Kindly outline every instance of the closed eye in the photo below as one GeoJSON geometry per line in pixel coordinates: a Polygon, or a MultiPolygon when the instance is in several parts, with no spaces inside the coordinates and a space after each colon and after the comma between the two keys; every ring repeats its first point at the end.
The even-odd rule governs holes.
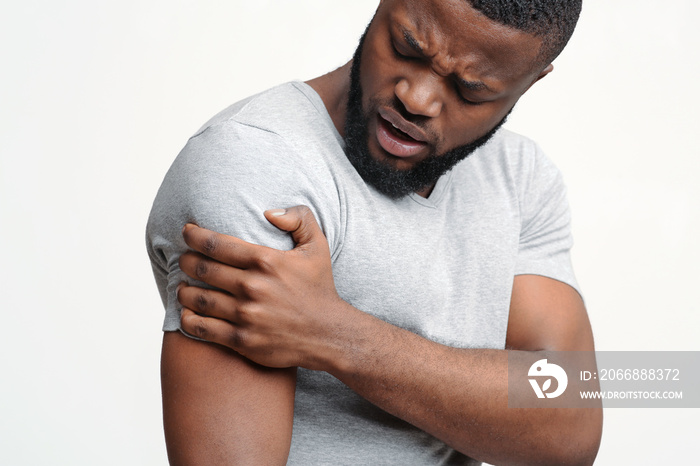
{"type": "Polygon", "coordinates": [[[478,106],[484,104],[484,102],[480,101],[473,101],[468,99],[463,96],[459,90],[460,89],[456,89],[456,92],[459,98],[460,102],[467,105],[474,106],[478,106]]]}
{"type": "Polygon", "coordinates": [[[460,83],[455,83],[455,92],[457,95],[461,103],[472,106],[477,106],[481,105],[485,103],[485,101],[477,101],[471,100],[463,95],[463,91],[459,84],[460,83]]]}
{"type": "Polygon", "coordinates": [[[394,54],[394,56],[398,58],[398,59],[407,60],[412,60],[417,58],[417,57],[410,55],[409,55],[404,51],[402,51],[400,47],[392,40],[391,43],[392,50],[394,54]]]}

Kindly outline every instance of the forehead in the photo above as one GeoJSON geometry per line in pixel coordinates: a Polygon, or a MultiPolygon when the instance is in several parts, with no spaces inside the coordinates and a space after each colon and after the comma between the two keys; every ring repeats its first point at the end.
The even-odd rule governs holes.
{"type": "Polygon", "coordinates": [[[472,7],[467,0],[385,0],[382,5],[386,10],[392,31],[402,34],[406,32],[416,39],[426,56],[432,58],[439,71],[456,74],[466,79],[479,79],[485,81],[496,81],[501,85],[514,85],[521,81],[527,81],[527,86],[540,70],[534,70],[533,65],[537,59],[541,43],[538,37],[498,23],[488,18],[472,7]]]}

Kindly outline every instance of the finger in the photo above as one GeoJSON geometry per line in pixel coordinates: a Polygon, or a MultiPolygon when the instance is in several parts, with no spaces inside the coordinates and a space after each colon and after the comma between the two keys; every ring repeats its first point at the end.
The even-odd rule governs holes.
{"type": "Polygon", "coordinates": [[[223,345],[235,350],[237,346],[236,342],[239,338],[239,331],[232,323],[222,320],[198,315],[190,309],[183,307],[181,315],[181,327],[184,332],[190,335],[203,340],[223,345]]]}
{"type": "Polygon", "coordinates": [[[237,300],[229,294],[221,291],[205,289],[195,286],[188,286],[182,283],[177,290],[177,297],[180,304],[184,307],[193,310],[199,315],[226,320],[232,323],[237,323],[236,316],[237,300]]]}
{"type": "Polygon", "coordinates": [[[225,264],[240,268],[249,268],[257,254],[266,249],[265,247],[252,244],[235,237],[218,233],[198,226],[193,224],[186,224],[182,231],[183,237],[187,245],[198,252],[225,264]]]}
{"type": "Polygon", "coordinates": [[[265,215],[268,220],[278,228],[290,232],[297,247],[308,247],[323,244],[327,245],[327,241],[311,210],[306,206],[301,205],[285,209],[275,209],[266,211],[265,215]]]}
{"type": "Polygon", "coordinates": [[[245,271],[222,263],[211,259],[201,254],[194,252],[186,252],[180,256],[179,261],[180,268],[185,274],[194,279],[205,283],[213,287],[221,289],[236,295],[241,294],[241,283],[245,277],[245,271]]]}

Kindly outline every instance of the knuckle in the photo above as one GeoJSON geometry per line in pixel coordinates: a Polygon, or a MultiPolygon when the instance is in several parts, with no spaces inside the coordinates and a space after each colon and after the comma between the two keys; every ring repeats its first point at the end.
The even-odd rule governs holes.
{"type": "Polygon", "coordinates": [[[198,294],[195,300],[197,308],[200,312],[206,313],[215,307],[215,300],[209,291],[206,290],[199,293],[198,294]]]}
{"type": "Polygon", "coordinates": [[[206,340],[209,335],[209,331],[203,319],[193,315],[190,315],[183,318],[181,323],[183,330],[184,330],[191,335],[206,340]]]}
{"type": "Polygon", "coordinates": [[[236,316],[238,324],[250,324],[254,318],[255,312],[254,306],[249,303],[243,303],[238,306],[236,312],[236,316]]]}
{"type": "Polygon", "coordinates": [[[219,246],[219,242],[218,235],[214,233],[209,233],[202,243],[202,252],[207,255],[210,256],[216,252],[219,246]]]}
{"type": "Polygon", "coordinates": [[[238,309],[236,309],[236,321],[240,324],[246,324],[250,323],[250,304],[246,303],[238,304],[238,309]]]}
{"type": "Polygon", "coordinates": [[[199,278],[205,277],[207,273],[207,268],[208,270],[207,264],[203,261],[198,261],[194,271],[196,276],[199,278]]]}
{"type": "Polygon", "coordinates": [[[194,271],[196,277],[201,279],[206,277],[211,271],[211,268],[208,262],[204,260],[199,260],[196,265],[194,271]]]}
{"type": "Polygon", "coordinates": [[[234,349],[239,349],[244,347],[247,341],[247,336],[245,330],[239,328],[234,331],[230,333],[227,339],[228,343],[227,346],[234,349]]]}
{"type": "Polygon", "coordinates": [[[277,263],[276,256],[270,251],[266,251],[261,253],[257,258],[257,264],[260,270],[264,272],[270,272],[274,270],[276,266],[276,261],[277,263]]]}
{"type": "Polygon", "coordinates": [[[261,295],[264,289],[264,281],[257,278],[249,278],[241,282],[241,288],[244,294],[248,297],[252,299],[261,295]]]}
{"type": "Polygon", "coordinates": [[[304,205],[300,206],[300,217],[307,222],[314,221],[315,223],[315,218],[312,211],[311,210],[308,206],[304,205]]]}
{"type": "Polygon", "coordinates": [[[209,335],[209,333],[208,329],[202,320],[198,319],[199,320],[195,321],[193,327],[194,335],[202,339],[208,339],[209,335]]]}

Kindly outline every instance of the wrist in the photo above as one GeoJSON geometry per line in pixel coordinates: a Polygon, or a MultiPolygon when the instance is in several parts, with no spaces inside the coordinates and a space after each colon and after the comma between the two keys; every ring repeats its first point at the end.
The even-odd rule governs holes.
{"type": "Polygon", "coordinates": [[[308,369],[327,372],[333,375],[350,370],[351,365],[359,350],[360,342],[363,338],[363,323],[369,315],[357,309],[337,296],[326,308],[324,323],[320,333],[319,342],[301,366],[308,369]]]}

